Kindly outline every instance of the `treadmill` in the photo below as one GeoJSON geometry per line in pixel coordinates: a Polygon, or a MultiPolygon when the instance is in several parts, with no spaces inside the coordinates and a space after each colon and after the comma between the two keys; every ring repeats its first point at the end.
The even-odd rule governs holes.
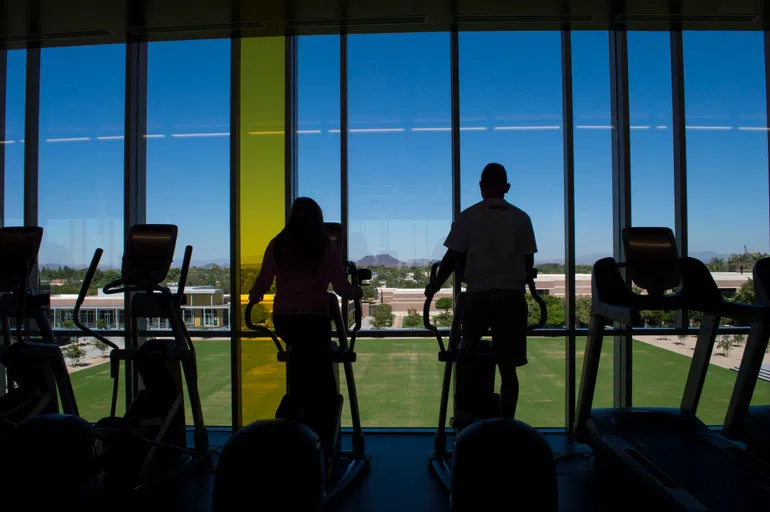
{"type": "MultiPolygon", "coordinates": [[[[725,301],[706,266],[696,258],[679,258],[673,233],[669,228],[628,228],[622,232],[627,261],[619,264],[612,258],[604,258],[594,264],[592,278],[593,302],[578,402],[578,412],[573,432],[578,440],[591,446],[596,456],[597,468],[607,468],[610,475],[639,492],[639,499],[652,499],[656,509],[683,511],[752,511],[770,509],[770,468],[721,434],[710,429],[695,415],[706,376],[720,318],[727,317],[751,324],[767,317],[768,308],[725,301]],[[605,325],[613,322],[622,327],[642,326],[641,310],[699,310],[706,315],[699,333],[686,383],[680,408],[653,408],[641,407],[592,409],[605,325]],[[630,280],[647,293],[636,294],[620,273],[620,268],[625,268],[630,280]],[[678,288],[676,293],[665,293],[678,288]]],[[[768,339],[769,329],[758,329],[752,336],[768,339]]]]}
{"type": "MultiPolygon", "coordinates": [[[[770,329],[770,316],[765,316],[762,320],[752,326],[746,344],[723,427],[722,433],[729,438],[746,444],[749,451],[766,461],[770,461],[770,405],[761,405],[751,406],[752,400],[768,345],[768,337],[760,335],[770,329]]],[[[763,258],[756,263],[753,270],[753,277],[757,304],[770,308],[770,258],[763,258]]]]}
{"type": "Polygon", "coordinates": [[[43,234],[42,227],[0,227],[0,326],[2,333],[2,342],[0,346],[0,364],[6,369],[5,392],[0,394],[0,432],[6,431],[25,419],[40,414],[79,414],[74,393],[63,356],[50,325],[47,313],[50,301],[49,294],[36,294],[27,288],[29,276],[36,265],[43,234]],[[25,335],[25,324],[32,320],[40,334],[40,340],[28,340],[25,335]],[[16,322],[12,333],[11,321],[16,322]]]}

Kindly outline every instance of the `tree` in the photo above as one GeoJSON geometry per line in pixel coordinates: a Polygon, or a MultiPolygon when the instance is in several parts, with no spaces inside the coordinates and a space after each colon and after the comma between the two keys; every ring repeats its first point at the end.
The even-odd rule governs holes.
{"type": "Polygon", "coordinates": [[[580,295],[582,296],[576,296],[575,301],[575,308],[576,326],[580,328],[587,328],[590,324],[592,308],[592,300],[590,296],[580,295]]]}
{"type": "Polygon", "coordinates": [[[440,310],[444,313],[447,313],[453,306],[453,302],[451,298],[447,297],[440,297],[436,302],[436,308],[440,310]]]}
{"type": "Polygon", "coordinates": [[[61,328],[64,329],[75,329],[76,327],[73,320],[65,320],[61,322],[61,328]]]}
{"type": "Polygon", "coordinates": [[[86,350],[79,345],[80,344],[74,343],[66,346],[62,351],[63,355],[73,363],[73,365],[77,366],[82,358],[86,356],[86,350]]]}
{"type": "Polygon", "coordinates": [[[100,330],[108,329],[107,328],[107,323],[103,318],[99,318],[96,322],[96,328],[100,330]]]}
{"type": "Polygon", "coordinates": [[[754,284],[752,279],[748,279],[747,281],[742,284],[731,300],[735,302],[750,304],[755,304],[756,300],[756,296],[755,291],[754,284]]]}
{"type": "Polygon", "coordinates": [[[402,328],[418,328],[423,326],[423,319],[422,315],[418,314],[415,309],[409,309],[406,316],[402,319],[402,328]]]}
{"type": "Polygon", "coordinates": [[[722,356],[728,356],[729,352],[732,347],[734,341],[732,336],[727,335],[723,335],[719,337],[717,343],[717,347],[722,350],[722,356]]]}
{"type": "Polygon", "coordinates": [[[683,333],[679,333],[677,337],[678,341],[673,342],[678,345],[684,345],[687,337],[687,335],[683,333]]]}
{"type": "Polygon", "coordinates": [[[361,286],[363,294],[362,299],[365,302],[369,302],[376,301],[379,295],[379,289],[371,284],[361,286]]]}
{"type": "Polygon", "coordinates": [[[376,329],[382,329],[392,327],[395,317],[392,313],[392,307],[388,304],[378,304],[374,309],[374,313],[372,322],[372,326],[376,329]]]}
{"type": "Polygon", "coordinates": [[[733,345],[738,346],[742,346],[745,340],[744,336],[740,334],[735,334],[733,337],[733,345]]]}
{"type": "Polygon", "coordinates": [[[111,348],[109,345],[98,339],[95,339],[92,343],[92,345],[100,351],[102,355],[104,355],[106,351],[110,350],[111,348]]]}

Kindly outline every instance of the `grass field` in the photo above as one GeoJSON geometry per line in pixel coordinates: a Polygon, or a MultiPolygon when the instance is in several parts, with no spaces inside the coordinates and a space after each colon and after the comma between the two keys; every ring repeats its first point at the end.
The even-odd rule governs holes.
{"type": "MultiPolygon", "coordinates": [[[[357,344],[358,362],[353,364],[363,426],[375,427],[435,427],[437,421],[443,365],[437,361],[437,345],[434,339],[362,339],[357,344]]],[[[565,419],[565,360],[564,339],[555,338],[530,338],[528,348],[529,364],[520,369],[521,393],[517,417],[537,427],[563,427],[565,419]]],[[[688,357],[640,342],[634,341],[634,405],[678,407],[690,361],[688,357]]],[[[283,363],[277,363],[273,343],[260,340],[243,340],[242,345],[242,370],[243,417],[245,422],[260,418],[272,417],[285,388],[283,363]]],[[[230,340],[197,341],[199,383],[206,425],[231,425],[230,340]]],[[[81,415],[90,420],[96,420],[108,414],[112,385],[106,363],[71,374],[81,415]]],[[[709,424],[721,425],[735,380],[736,372],[712,365],[699,408],[699,416],[709,424]]],[[[612,342],[604,345],[594,406],[612,405],[612,342]]],[[[753,403],[770,404],[770,382],[759,381],[753,403]]],[[[585,340],[579,338],[577,346],[578,382],[580,377],[585,340]]],[[[345,424],[349,425],[349,412],[346,405],[345,424]]],[[[344,378],[340,375],[347,403],[344,378]]]]}

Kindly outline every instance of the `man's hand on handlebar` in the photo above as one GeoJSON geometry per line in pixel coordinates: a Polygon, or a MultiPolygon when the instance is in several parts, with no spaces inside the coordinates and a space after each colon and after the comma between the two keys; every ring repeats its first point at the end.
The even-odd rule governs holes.
{"type": "Polygon", "coordinates": [[[424,291],[425,298],[426,297],[434,296],[437,290],[433,290],[431,283],[429,283],[426,287],[424,291]]]}

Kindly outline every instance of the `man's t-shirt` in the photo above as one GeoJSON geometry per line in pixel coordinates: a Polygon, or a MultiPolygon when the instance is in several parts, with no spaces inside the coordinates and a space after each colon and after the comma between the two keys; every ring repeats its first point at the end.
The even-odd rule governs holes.
{"type": "Polygon", "coordinates": [[[469,292],[483,291],[493,289],[509,289],[525,291],[526,277],[525,255],[537,253],[537,248],[531,220],[528,214],[503,199],[486,199],[463,211],[453,224],[450,232],[444,244],[446,248],[459,252],[467,252],[464,281],[469,292]]]}

